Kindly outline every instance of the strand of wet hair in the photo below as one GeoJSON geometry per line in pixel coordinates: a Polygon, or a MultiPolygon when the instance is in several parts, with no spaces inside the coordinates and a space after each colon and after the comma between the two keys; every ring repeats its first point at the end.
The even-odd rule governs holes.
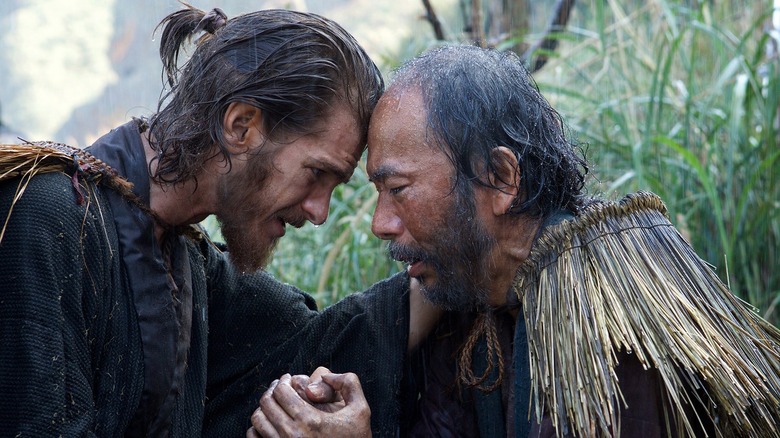
{"type": "Polygon", "coordinates": [[[189,4],[182,2],[186,8],[174,12],[165,17],[157,26],[154,31],[162,30],[159,53],[163,66],[164,73],[170,86],[174,86],[177,82],[179,53],[185,41],[189,41],[196,34],[201,31],[207,32],[195,43],[200,44],[227,24],[228,16],[219,8],[215,8],[207,13],[189,4]]]}

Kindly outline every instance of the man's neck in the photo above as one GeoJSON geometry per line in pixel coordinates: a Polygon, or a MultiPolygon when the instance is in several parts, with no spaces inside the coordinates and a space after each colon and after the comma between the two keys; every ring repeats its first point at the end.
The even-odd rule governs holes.
{"type": "MultiPolygon", "coordinates": [[[[150,165],[150,186],[149,201],[150,207],[164,224],[175,227],[197,223],[205,219],[208,215],[212,214],[215,203],[211,195],[216,192],[211,189],[216,182],[213,178],[208,178],[206,172],[203,177],[198,177],[197,185],[193,179],[182,183],[172,184],[161,183],[151,177],[155,172],[157,164],[157,152],[153,150],[149,142],[149,131],[140,134],[144,147],[147,165],[150,165]]],[[[162,225],[155,224],[155,234],[159,241],[165,231],[162,225]]]]}
{"type": "MultiPolygon", "coordinates": [[[[504,226],[499,226],[495,235],[497,243],[495,249],[492,253],[488,270],[490,274],[490,291],[489,304],[495,308],[505,306],[513,307],[519,302],[513,290],[513,283],[518,269],[528,257],[540,226],[540,222],[536,219],[511,217],[507,217],[504,226]]],[[[511,309],[512,314],[516,317],[517,309],[511,309]]]]}

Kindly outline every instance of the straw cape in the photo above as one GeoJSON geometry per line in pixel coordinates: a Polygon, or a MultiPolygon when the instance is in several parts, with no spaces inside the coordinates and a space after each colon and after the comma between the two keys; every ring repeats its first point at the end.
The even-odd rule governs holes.
{"type": "Polygon", "coordinates": [[[79,178],[96,184],[105,183],[129,201],[151,214],[136,195],[132,191],[132,184],[121,177],[109,166],[85,151],[75,147],[60,143],[46,141],[44,142],[27,142],[19,144],[0,144],[0,182],[18,177],[18,183],[13,202],[0,230],[0,243],[4,235],[8,221],[13,211],[13,205],[21,198],[29,181],[37,174],[51,172],[62,172],[71,175],[77,203],[89,202],[90,197],[84,191],[90,190],[90,186],[80,184],[79,178]]]}
{"type": "Polygon", "coordinates": [[[578,436],[619,435],[621,394],[615,372],[617,351],[633,352],[646,369],[655,368],[660,374],[667,418],[667,433],[673,436],[691,436],[701,418],[686,416],[686,405],[704,405],[718,437],[744,436],[763,437],[780,435],[780,331],[757,315],[756,311],[733,295],[704,261],[700,259],[668,220],[666,207],[657,195],[639,192],[616,202],[597,202],[585,208],[575,219],[546,228],[517,274],[514,289],[523,305],[527,326],[532,389],[531,396],[537,420],[548,410],[560,436],[572,433],[578,436]]]}
{"type": "Polygon", "coordinates": [[[196,225],[172,227],[162,221],[156,213],[149,208],[133,190],[133,184],[120,175],[110,166],[83,149],[60,143],[48,141],[26,142],[18,144],[0,144],[0,182],[18,177],[18,183],[13,201],[5,218],[1,218],[0,237],[1,243],[16,202],[21,198],[30,180],[37,174],[52,172],[60,172],[70,175],[75,196],[75,202],[79,205],[91,202],[90,191],[95,188],[88,183],[96,185],[103,184],[116,192],[128,202],[149,216],[156,222],[165,228],[171,228],[177,233],[198,241],[206,237],[196,225]]]}

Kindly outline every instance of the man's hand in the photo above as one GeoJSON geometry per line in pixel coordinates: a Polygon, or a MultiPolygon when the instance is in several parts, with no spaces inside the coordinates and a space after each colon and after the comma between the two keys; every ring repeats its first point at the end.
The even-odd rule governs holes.
{"type": "Polygon", "coordinates": [[[260,406],[253,414],[251,419],[253,427],[247,431],[247,438],[306,437],[349,437],[362,438],[371,436],[370,421],[370,409],[364,396],[358,377],[354,373],[334,374],[321,367],[310,377],[286,375],[273,383],[260,399],[260,406]]]}

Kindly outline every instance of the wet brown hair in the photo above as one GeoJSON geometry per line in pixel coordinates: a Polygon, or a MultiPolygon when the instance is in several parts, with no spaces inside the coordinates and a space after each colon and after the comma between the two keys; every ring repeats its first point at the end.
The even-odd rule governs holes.
{"type": "Polygon", "coordinates": [[[158,166],[153,178],[159,182],[176,183],[194,179],[206,160],[214,157],[212,146],[218,145],[218,153],[230,164],[230,156],[223,139],[223,117],[229,105],[234,102],[246,103],[261,109],[263,127],[269,141],[290,134],[303,135],[311,133],[328,114],[329,107],[340,100],[346,103],[353,111],[365,138],[370,115],[384,88],[381,73],[355,39],[337,23],[315,14],[283,10],[263,10],[229,18],[217,8],[208,13],[188,5],[183,9],[168,15],[157,27],[162,30],[160,53],[167,86],[160,100],[157,113],[149,118],[153,149],[157,151],[158,166]],[[180,67],[177,62],[184,43],[201,30],[206,32],[196,42],[192,56],[180,67]]]}

